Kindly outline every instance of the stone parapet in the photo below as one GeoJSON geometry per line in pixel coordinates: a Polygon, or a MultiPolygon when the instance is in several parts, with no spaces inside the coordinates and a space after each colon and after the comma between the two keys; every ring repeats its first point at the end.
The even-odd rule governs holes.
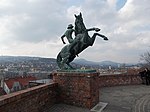
{"type": "Polygon", "coordinates": [[[96,105],[99,101],[99,92],[98,79],[99,73],[95,72],[91,73],[84,73],[64,72],[57,72],[53,73],[53,78],[54,82],[58,83],[58,90],[60,101],[60,102],[77,106],[86,107],[84,108],[89,108],[89,109],[96,105]]]}
{"type": "Polygon", "coordinates": [[[113,86],[128,85],[135,85],[143,83],[142,82],[140,75],[136,74],[128,74],[130,75],[126,74],[120,74],[118,75],[100,75],[99,78],[99,87],[108,87],[113,86]]]}
{"type": "Polygon", "coordinates": [[[140,75],[131,74],[129,75],[125,74],[113,75],[101,75],[97,72],[83,73],[78,72],[74,73],[68,72],[55,72],[54,71],[53,76],[54,83],[47,84],[34,87],[24,90],[13,93],[6,95],[0,96],[0,112],[44,112],[47,110],[56,103],[64,103],[82,107],[88,108],[90,109],[96,105],[99,101],[99,91],[101,87],[115,86],[124,85],[132,85],[141,84],[142,82],[140,75]]]}
{"type": "Polygon", "coordinates": [[[56,94],[57,84],[55,83],[50,83],[52,84],[47,84],[34,87],[24,90],[13,93],[6,95],[1,96],[0,99],[0,112],[45,112],[43,111],[49,108],[57,102],[57,96],[56,98],[57,92],[56,94]]]}

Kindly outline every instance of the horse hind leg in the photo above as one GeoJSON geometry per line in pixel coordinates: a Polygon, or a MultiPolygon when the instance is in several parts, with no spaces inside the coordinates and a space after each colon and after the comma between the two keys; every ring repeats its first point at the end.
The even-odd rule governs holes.
{"type": "Polygon", "coordinates": [[[74,69],[70,64],[70,62],[72,62],[76,56],[74,55],[72,56],[68,59],[67,63],[66,63],[69,68],[70,69],[74,69]]]}
{"type": "Polygon", "coordinates": [[[68,69],[72,66],[70,65],[68,68],[69,57],[70,59],[70,53],[68,53],[63,59],[61,62],[62,68],[63,69],[68,69]],[[67,65],[67,66],[66,67],[66,65],[67,65]]]}
{"type": "Polygon", "coordinates": [[[66,54],[65,55],[60,52],[57,56],[57,64],[60,69],[67,69],[66,66],[67,61],[68,61],[69,56],[70,55],[66,54]]]}
{"type": "Polygon", "coordinates": [[[71,63],[67,63],[68,69],[75,69],[69,64],[71,63]]]}
{"type": "Polygon", "coordinates": [[[57,61],[56,59],[58,67],[59,67],[61,70],[63,65],[62,64],[62,59],[61,54],[60,52],[57,56],[57,61]]]}

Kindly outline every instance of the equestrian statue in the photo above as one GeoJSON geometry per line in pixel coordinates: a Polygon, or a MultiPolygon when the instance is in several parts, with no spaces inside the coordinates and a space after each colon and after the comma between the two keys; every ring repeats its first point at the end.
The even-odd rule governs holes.
{"type": "Polygon", "coordinates": [[[101,30],[98,28],[93,28],[87,29],[84,24],[81,12],[79,15],[75,15],[75,25],[75,29],[73,29],[74,26],[71,24],[68,25],[67,30],[61,37],[63,43],[66,44],[64,40],[64,37],[66,37],[69,43],[68,45],[64,46],[58,54],[57,57],[57,61],[58,67],[62,70],[66,70],[75,69],[70,65],[70,61],[71,63],[75,58],[80,53],[88,47],[93,45],[96,37],[98,36],[104,39],[104,40],[108,40],[109,39],[105,36],[101,34],[97,33],[98,32],[101,30]],[[93,35],[91,38],[88,33],[90,31],[96,31],[93,35]],[[73,40],[72,35],[73,31],[75,35],[75,37],[73,40]]]}

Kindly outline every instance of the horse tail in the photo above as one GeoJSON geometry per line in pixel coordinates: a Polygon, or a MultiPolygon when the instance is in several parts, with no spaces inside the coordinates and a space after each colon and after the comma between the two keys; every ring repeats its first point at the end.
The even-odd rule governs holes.
{"type": "Polygon", "coordinates": [[[57,61],[56,59],[58,67],[61,68],[61,60],[62,62],[61,51],[57,56],[57,61]]]}

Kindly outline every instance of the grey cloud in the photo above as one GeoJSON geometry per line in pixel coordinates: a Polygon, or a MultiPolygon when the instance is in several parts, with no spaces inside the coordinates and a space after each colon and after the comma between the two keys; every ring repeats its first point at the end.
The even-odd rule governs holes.
{"type": "MultiPolygon", "coordinates": [[[[73,3],[73,1],[65,0],[20,0],[8,0],[12,5],[4,7],[0,7],[0,20],[6,20],[0,23],[3,27],[0,26],[0,29],[4,27],[6,28],[6,33],[0,34],[0,41],[6,41],[10,39],[15,42],[17,40],[18,44],[20,41],[30,43],[39,43],[44,40],[50,43],[55,40],[58,40],[60,43],[57,43],[60,49],[62,44],[60,44],[61,40],[58,39],[62,34],[66,28],[67,24],[74,22],[74,19],[68,17],[74,17],[73,12],[82,12],[83,14],[84,21],[87,27],[91,27],[95,26],[101,28],[100,33],[104,34],[109,37],[109,42],[105,42],[100,39],[96,39],[94,46],[83,52],[80,56],[86,57],[90,60],[93,60],[93,54],[95,54],[94,60],[102,59],[111,58],[110,60],[122,61],[122,59],[129,60],[126,58],[130,58],[129,61],[135,62],[139,58],[138,54],[141,54],[150,44],[144,41],[149,40],[150,33],[149,25],[150,27],[150,16],[148,15],[150,12],[149,0],[138,1],[140,0],[127,0],[127,2],[123,8],[117,11],[115,5],[109,6],[112,5],[108,3],[107,0],[85,0],[80,3],[80,2],[73,3]],[[77,9],[78,11],[72,11],[77,9]],[[87,57],[86,52],[89,56],[87,57]],[[9,36],[7,33],[9,31],[9,36]],[[7,34],[2,36],[3,34],[7,34]],[[70,10],[68,9],[73,8],[70,10]]],[[[42,52],[34,50],[40,54],[42,52]]],[[[37,45],[39,46],[45,43],[43,43],[37,45]]],[[[59,53],[59,49],[57,48],[57,49],[59,53]]]]}
{"type": "Polygon", "coordinates": [[[67,22],[67,17],[66,19],[65,12],[66,8],[65,6],[63,7],[61,3],[65,4],[65,2],[61,0],[57,1],[49,0],[41,1],[43,0],[38,0],[34,2],[29,2],[25,0],[21,1],[20,0],[16,0],[12,2],[12,7],[5,7],[7,8],[2,10],[5,11],[1,16],[2,17],[7,17],[8,21],[11,21],[9,26],[12,28],[10,28],[8,27],[7,29],[14,34],[14,39],[23,40],[21,41],[38,42],[44,40],[48,40],[56,38],[56,34],[59,35],[60,35],[60,31],[61,33],[64,25],[65,26],[67,22]],[[14,19],[14,20],[12,19],[13,17],[14,19]],[[5,12],[5,16],[4,14],[5,12]]]}

